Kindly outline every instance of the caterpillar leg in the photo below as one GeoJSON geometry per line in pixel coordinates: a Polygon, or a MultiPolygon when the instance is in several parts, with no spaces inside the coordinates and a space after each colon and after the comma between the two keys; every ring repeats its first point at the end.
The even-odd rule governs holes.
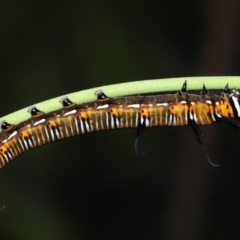
{"type": "Polygon", "coordinates": [[[143,130],[145,126],[144,124],[139,123],[137,131],[137,136],[135,142],[135,151],[137,155],[137,156],[142,157],[149,157],[151,155],[151,151],[150,150],[148,151],[143,152],[141,149],[141,144],[143,132],[143,130]]]}
{"type": "Polygon", "coordinates": [[[202,145],[204,153],[206,157],[208,162],[209,162],[209,164],[215,167],[218,167],[219,165],[220,164],[216,164],[212,163],[212,162],[209,157],[207,149],[205,140],[204,136],[201,131],[199,127],[194,120],[191,120],[189,121],[192,128],[197,138],[198,142],[202,145]]]}

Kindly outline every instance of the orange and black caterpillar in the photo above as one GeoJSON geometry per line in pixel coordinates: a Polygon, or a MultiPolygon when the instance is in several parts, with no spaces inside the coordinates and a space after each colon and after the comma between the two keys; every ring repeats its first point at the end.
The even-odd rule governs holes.
{"type": "Polygon", "coordinates": [[[30,107],[28,110],[31,116],[28,120],[16,125],[3,121],[0,124],[2,131],[0,134],[0,168],[4,166],[11,160],[20,154],[34,147],[60,139],[84,133],[102,130],[121,128],[137,128],[137,136],[135,142],[135,150],[137,155],[143,157],[149,156],[151,152],[142,152],[140,146],[144,128],[156,126],[177,126],[190,125],[193,129],[197,137],[198,141],[202,146],[209,163],[214,166],[219,166],[212,163],[209,158],[204,137],[198,125],[204,125],[211,124],[218,121],[225,121],[240,131],[240,122],[236,119],[240,117],[240,100],[239,91],[235,89],[229,92],[228,85],[223,89],[220,96],[212,94],[203,86],[200,95],[191,94],[187,92],[187,85],[185,81],[180,91],[174,94],[146,96],[134,96],[111,98],[107,97],[103,91],[99,90],[95,93],[98,99],[95,101],[78,105],[74,103],[66,97],[60,99],[63,106],[61,109],[46,114],[35,107],[30,107]]]}

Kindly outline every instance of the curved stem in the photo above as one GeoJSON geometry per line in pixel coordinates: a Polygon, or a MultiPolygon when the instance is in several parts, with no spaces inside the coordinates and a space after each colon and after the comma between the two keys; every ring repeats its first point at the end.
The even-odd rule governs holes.
{"type": "MultiPolygon", "coordinates": [[[[187,81],[188,86],[188,90],[198,90],[202,88],[203,82],[208,89],[223,89],[228,82],[230,88],[240,88],[240,77],[223,76],[221,77],[188,77],[174,78],[164,79],[146,80],[131,82],[110,85],[106,86],[102,86],[65,95],[73,102],[79,104],[96,100],[95,92],[100,89],[104,91],[108,96],[113,97],[132,95],[136,94],[157,93],[165,92],[170,91],[176,91],[180,90],[183,83],[187,81]]],[[[35,104],[29,105],[31,106],[35,106],[42,111],[46,113],[57,110],[62,107],[62,104],[58,101],[64,96],[60,96],[55,98],[48,100],[35,104]]],[[[0,118],[0,123],[3,119],[13,124],[17,124],[30,118],[28,111],[27,113],[28,107],[25,108],[7,115],[0,118]]]]}

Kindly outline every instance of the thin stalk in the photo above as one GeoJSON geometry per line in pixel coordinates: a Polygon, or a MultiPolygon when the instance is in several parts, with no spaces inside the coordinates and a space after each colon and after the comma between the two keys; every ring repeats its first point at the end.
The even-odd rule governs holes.
{"type": "MultiPolygon", "coordinates": [[[[123,83],[104,86],[97,87],[68,94],[64,95],[68,97],[73,103],[80,104],[96,100],[96,96],[93,94],[98,90],[103,90],[105,94],[111,97],[125,96],[138,94],[157,93],[177,91],[180,90],[182,85],[185,80],[187,80],[187,90],[200,90],[204,82],[207,89],[211,89],[222,90],[228,82],[229,88],[240,88],[240,77],[236,76],[217,76],[211,77],[207,77],[190,77],[172,78],[164,79],[146,80],[123,83]]],[[[42,111],[46,113],[57,110],[62,107],[61,103],[59,101],[62,96],[61,96],[38,103],[29,106],[35,106],[42,111]]],[[[27,111],[28,107],[22,109],[7,115],[0,118],[0,121],[5,120],[12,124],[17,124],[30,118],[29,114],[27,111]]]]}

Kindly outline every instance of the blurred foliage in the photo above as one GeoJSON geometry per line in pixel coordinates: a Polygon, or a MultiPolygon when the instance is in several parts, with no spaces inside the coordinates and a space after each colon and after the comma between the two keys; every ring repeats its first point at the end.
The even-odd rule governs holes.
{"type": "MultiPolygon", "coordinates": [[[[220,168],[216,169],[208,165],[205,157],[190,128],[186,127],[147,129],[144,134],[143,148],[151,148],[153,155],[147,159],[139,159],[135,155],[133,146],[136,130],[132,129],[98,132],[59,141],[30,151],[22,155],[0,171],[0,206],[5,205],[5,209],[0,212],[0,239],[47,239],[140,239],[239,239],[240,233],[239,183],[240,155],[238,149],[240,138],[239,134],[224,124],[217,124],[212,126],[202,127],[209,149],[210,156],[213,162],[220,163],[220,168]]],[[[1,116],[16,110],[53,97],[71,92],[98,86],[135,80],[199,75],[239,75],[239,5],[237,0],[223,1],[175,1],[94,1],[21,1],[1,1],[0,16],[0,27],[1,31],[0,46],[1,116]]]]}

